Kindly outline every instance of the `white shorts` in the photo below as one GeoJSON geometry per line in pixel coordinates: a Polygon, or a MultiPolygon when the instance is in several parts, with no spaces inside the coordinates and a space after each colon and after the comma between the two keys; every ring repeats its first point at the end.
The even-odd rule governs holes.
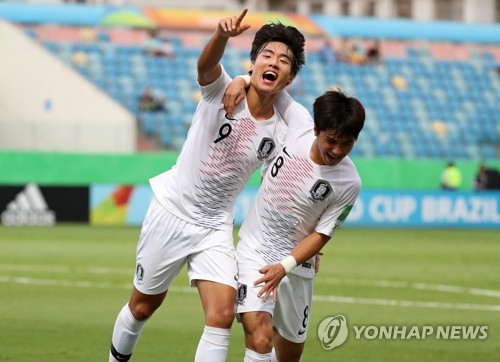
{"type": "Polygon", "coordinates": [[[306,339],[310,316],[313,293],[313,289],[314,279],[306,278],[290,273],[282,280],[278,288],[276,304],[271,296],[265,303],[262,297],[256,297],[263,285],[255,286],[252,284],[263,275],[257,271],[267,264],[263,260],[257,253],[250,250],[237,247],[238,270],[239,278],[238,282],[237,301],[237,314],[260,311],[270,313],[273,318],[273,324],[282,337],[294,343],[303,343],[306,339]]]}
{"type": "Polygon", "coordinates": [[[144,220],[137,248],[136,259],[136,268],[134,280],[134,285],[142,294],[155,295],[166,291],[187,262],[190,285],[194,286],[194,280],[207,280],[228,285],[237,289],[237,267],[232,232],[197,226],[177,217],[161,206],[157,200],[153,199],[144,220]]]}

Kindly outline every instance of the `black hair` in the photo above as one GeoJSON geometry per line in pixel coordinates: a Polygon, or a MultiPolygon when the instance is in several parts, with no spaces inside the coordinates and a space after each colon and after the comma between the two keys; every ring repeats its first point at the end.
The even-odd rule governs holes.
{"type": "Polygon", "coordinates": [[[305,58],[304,49],[305,39],[302,33],[296,28],[292,26],[286,26],[279,22],[277,23],[270,23],[263,26],[261,28],[255,35],[252,45],[250,56],[251,61],[254,62],[264,46],[271,42],[281,42],[288,46],[288,47],[292,53],[292,60],[291,73],[294,77],[305,63],[305,58]]]}
{"type": "Polygon", "coordinates": [[[364,125],[365,117],[365,111],[363,106],[359,100],[353,97],[348,97],[343,91],[337,90],[331,90],[326,92],[315,100],[313,107],[315,128],[317,132],[334,130],[337,135],[345,137],[354,137],[356,140],[364,125]]]}

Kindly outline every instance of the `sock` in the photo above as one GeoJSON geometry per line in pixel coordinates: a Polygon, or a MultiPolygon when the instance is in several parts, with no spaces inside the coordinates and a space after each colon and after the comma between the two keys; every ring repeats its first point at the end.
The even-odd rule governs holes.
{"type": "Polygon", "coordinates": [[[136,345],[145,324],[147,320],[139,321],[134,318],[127,304],[123,307],[118,316],[113,330],[112,343],[110,349],[109,362],[125,362],[129,360],[136,345]]]}
{"type": "Polygon", "coordinates": [[[195,357],[195,362],[222,362],[226,361],[228,351],[230,335],[230,329],[214,328],[216,327],[205,326],[204,331],[200,339],[195,357]]]}
{"type": "Polygon", "coordinates": [[[271,357],[271,353],[261,354],[247,348],[245,350],[244,362],[269,362],[271,357]]]}

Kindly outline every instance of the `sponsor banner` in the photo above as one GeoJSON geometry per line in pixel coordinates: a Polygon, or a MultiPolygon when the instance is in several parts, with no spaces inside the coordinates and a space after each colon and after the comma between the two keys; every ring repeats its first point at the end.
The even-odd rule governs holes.
{"type": "MultiPolygon", "coordinates": [[[[150,203],[154,196],[152,191],[149,185],[128,185],[106,184],[99,184],[91,186],[89,199],[90,221],[91,225],[125,225],[136,226],[141,225],[150,203]]],[[[235,206],[235,225],[241,225],[246,214],[255,196],[257,189],[256,187],[247,187],[242,191],[237,200],[235,206]]]]}
{"type": "Polygon", "coordinates": [[[91,187],[90,192],[89,208],[90,212],[90,221],[91,225],[132,225],[134,226],[141,225],[150,203],[153,197],[152,191],[149,185],[126,185],[107,184],[103,185],[95,185],[91,187]]]}
{"type": "MultiPolygon", "coordinates": [[[[408,192],[386,191],[362,191],[359,197],[346,220],[346,226],[393,227],[467,227],[500,228],[500,193],[494,192],[469,193],[465,192],[408,192]]],[[[146,213],[153,195],[149,185],[128,186],[124,185],[96,185],[91,187],[90,196],[91,223],[97,225],[140,225],[146,213]]],[[[235,225],[241,225],[252,203],[258,188],[254,186],[247,186],[238,197],[235,204],[235,225]]]]}
{"type": "Polygon", "coordinates": [[[417,192],[377,191],[362,191],[345,224],[364,226],[397,227],[465,227],[500,228],[500,193],[496,192],[456,192],[452,191],[442,192],[417,192]]]}
{"type": "Polygon", "coordinates": [[[88,214],[89,194],[87,186],[40,186],[34,183],[30,183],[23,186],[0,186],[0,219],[3,226],[51,226],[58,222],[88,222],[88,214]]]}

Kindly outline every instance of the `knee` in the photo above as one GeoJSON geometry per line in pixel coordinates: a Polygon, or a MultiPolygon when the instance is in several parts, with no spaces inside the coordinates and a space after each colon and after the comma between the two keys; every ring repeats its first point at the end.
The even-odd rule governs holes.
{"type": "Polygon", "coordinates": [[[129,303],[129,307],[134,318],[139,321],[143,321],[150,318],[153,314],[157,308],[153,305],[146,303],[142,302],[144,303],[129,303]]]}
{"type": "Polygon", "coordinates": [[[233,305],[222,308],[220,308],[215,311],[208,311],[206,314],[205,321],[206,325],[207,325],[219,328],[231,328],[235,315],[235,311],[233,305]]]}
{"type": "Polygon", "coordinates": [[[253,333],[247,341],[248,346],[253,350],[259,353],[267,353],[271,352],[273,345],[273,341],[272,334],[260,333],[253,333]]]}

